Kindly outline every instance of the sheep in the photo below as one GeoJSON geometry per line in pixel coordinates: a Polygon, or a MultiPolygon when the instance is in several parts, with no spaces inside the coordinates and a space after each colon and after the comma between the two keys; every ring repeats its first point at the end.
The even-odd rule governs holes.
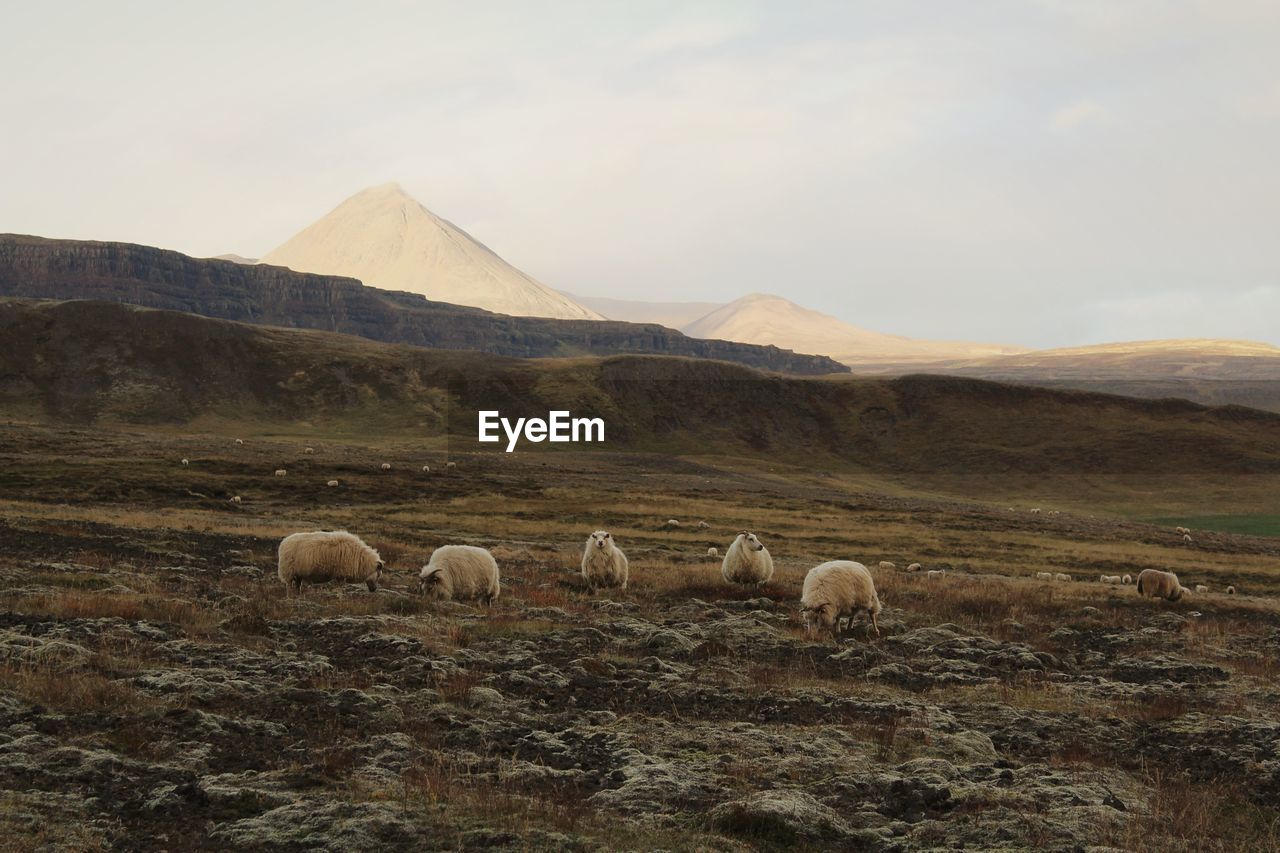
{"type": "Polygon", "coordinates": [[[581,566],[581,575],[591,590],[601,587],[615,587],[625,590],[628,582],[628,563],[627,558],[607,531],[599,530],[592,533],[586,541],[581,566]]]}
{"type": "Polygon", "coordinates": [[[312,582],[343,580],[365,583],[370,592],[376,591],[385,567],[380,555],[356,536],[346,531],[317,531],[290,534],[281,541],[278,551],[278,576],[289,587],[300,592],[303,581],[312,582]]]}
{"type": "Polygon", "coordinates": [[[945,573],[945,570],[929,570],[926,572],[926,576],[931,579],[944,577],[945,573]]]}
{"type": "Polygon", "coordinates": [[[238,438],[236,439],[235,440],[235,445],[240,446],[244,444],[244,440],[238,438]]]}
{"type": "Polygon", "coordinates": [[[1105,584],[1121,584],[1121,576],[1100,575],[1100,581],[1105,584]]]}
{"type": "Polygon", "coordinates": [[[185,458],[181,458],[181,465],[185,467],[185,466],[189,466],[189,459],[185,458]]]}
{"type": "Polygon", "coordinates": [[[335,479],[328,480],[326,484],[329,487],[336,487],[340,485],[339,480],[335,479]]]}
{"type": "Polygon", "coordinates": [[[718,549],[714,546],[712,546],[707,549],[707,556],[710,558],[718,558],[719,554],[718,549]]]}
{"type": "Polygon", "coordinates": [[[456,468],[456,462],[451,461],[446,463],[446,469],[452,469],[456,468]]]}
{"type": "Polygon", "coordinates": [[[1133,579],[1131,575],[1127,573],[1122,576],[1122,584],[1128,585],[1133,583],[1133,579]]]}
{"type": "Polygon", "coordinates": [[[1067,574],[1063,573],[1054,573],[1054,581],[1064,582],[1068,582],[1072,580],[1071,576],[1067,574]]]}
{"type": "Polygon", "coordinates": [[[1198,584],[1194,587],[1194,591],[1198,594],[1205,594],[1209,593],[1210,589],[1207,585],[1198,584]]]}
{"type": "Polygon", "coordinates": [[[311,455],[315,453],[314,447],[306,446],[303,452],[307,455],[311,455]]]}
{"type": "Polygon", "coordinates": [[[1038,580],[1052,581],[1054,577],[1053,573],[1049,572],[1036,572],[1035,578],[1038,580]]]}
{"type": "Polygon", "coordinates": [[[229,499],[231,503],[238,505],[242,503],[240,495],[234,495],[229,499]]]}
{"type": "Polygon", "coordinates": [[[435,549],[428,562],[422,569],[419,576],[420,587],[425,596],[435,601],[475,598],[480,600],[487,606],[491,606],[500,594],[500,575],[497,563],[490,552],[480,547],[460,545],[445,545],[435,549]]]}
{"type": "Polygon", "coordinates": [[[914,572],[918,572],[922,570],[922,566],[919,562],[915,562],[907,565],[906,571],[910,573],[914,572]]]}
{"type": "Polygon", "coordinates": [[[678,520],[674,519],[669,519],[663,524],[663,528],[668,529],[673,529],[678,528],[682,525],[678,520]]]}
{"type": "Polygon", "coordinates": [[[1181,586],[1177,577],[1173,572],[1166,572],[1153,569],[1145,569],[1138,575],[1136,589],[1139,595],[1164,598],[1169,601],[1177,601],[1190,591],[1181,586]]]}
{"type": "Polygon", "coordinates": [[[710,528],[710,524],[704,520],[700,520],[697,524],[697,528],[703,530],[710,528]]]}
{"type": "Polygon", "coordinates": [[[1236,589],[1234,585],[1229,585],[1226,590],[1226,594],[1231,595],[1236,595],[1236,589]]]}
{"type": "Polygon", "coordinates": [[[1182,526],[1176,526],[1176,532],[1180,535],[1185,535],[1190,533],[1190,529],[1182,526]]]}
{"type": "Polygon", "coordinates": [[[287,476],[287,469],[276,469],[274,472],[274,476],[278,478],[282,478],[287,476]]]}
{"type": "Polygon", "coordinates": [[[840,618],[847,617],[850,623],[859,611],[868,612],[875,635],[880,636],[877,620],[881,607],[871,574],[864,565],[852,561],[838,560],[824,563],[810,570],[804,580],[801,599],[801,611],[805,622],[806,632],[810,638],[815,638],[821,629],[831,630],[833,642],[838,640],[840,618]]]}
{"type": "Polygon", "coordinates": [[[741,531],[726,551],[721,568],[722,576],[727,583],[761,586],[770,580],[774,571],[773,561],[767,549],[754,533],[747,531],[741,531]]]}
{"type": "Polygon", "coordinates": [[[1183,538],[1183,542],[1189,544],[1193,543],[1193,539],[1190,534],[1184,534],[1183,538]]]}
{"type": "Polygon", "coordinates": [[[421,471],[424,473],[430,473],[430,469],[431,470],[429,465],[423,465],[421,471]]]}
{"type": "Polygon", "coordinates": [[[390,471],[392,467],[390,463],[383,462],[380,467],[383,472],[390,471]]]}
{"type": "Polygon", "coordinates": [[[1041,509],[1039,507],[1035,507],[1030,510],[1031,515],[1032,514],[1039,514],[1041,513],[1041,509]]]}
{"type": "Polygon", "coordinates": [[[888,561],[881,561],[878,563],[878,567],[880,570],[891,571],[896,569],[896,564],[892,562],[888,561]]]}

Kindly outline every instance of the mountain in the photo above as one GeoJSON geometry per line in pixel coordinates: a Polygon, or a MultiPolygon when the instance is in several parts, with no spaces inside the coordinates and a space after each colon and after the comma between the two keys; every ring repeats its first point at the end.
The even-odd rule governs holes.
{"type": "Polygon", "coordinates": [[[253,258],[249,258],[233,253],[219,254],[212,259],[220,260],[224,260],[242,264],[256,264],[260,260],[253,258]]]}
{"type": "Polygon", "coordinates": [[[475,447],[476,410],[497,409],[509,417],[540,415],[557,408],[605,420],[606,449],[744,455],[886,472],[1029,473],[1280,473],[1280,416],[1241,408],[1209,408],[1182,401],[1150,401],[944,377],[813,379],[769,376],[738,365],[705,360],[623,356],[561,360],[518,360],[483,353],[430,350],[320,332],[270,328],[105,302],[0,299],[0,408],[6,415],[76,423],[184,424],[199,419],[229,420],[424,437],[448,433],[457,449],[475,447]]]}
{"type": "Polygon", "coordinates": [[[457,226],[433,214],[393,182],[361,191],[341,203],[338,207],[267,254],[261,262],[305,272],[350,277],[377,288],[417,293],[436,301],[478,307],[501,314],[569,319],[601,319],[600,315],[521,272],[457,226]]]}
{"type": "Polygon", "coordinates": [[[721,359],[773,371],[818,374],[848,371],[829,358],[725,341],[698,340],[659,326],[614,322],[505,316],[474,308],[429,301],[421,296],[369,288],[354,279],[299,273],[277,266],[192,258],[176,252],[132,244],[61,240],[0,234],[0,295],[31,298],[108,300],[260,324],[335,331],[383,341],[438,348],[477,350],[518,357],[560,357],[638,353],[721,359]]]}
{"type": "Polygon", "coordinates": [[[714,310],[682,328],[687,335],[700,338],[714,338],[787,347],[802,346],[805,350],[822,354],[849,365],[888,363],[900,365],[1025,352],[1023,348],[999,345],[919,340],[869,331],[848,324],[834,317],[802,307],[779,296],[764,294],[751,294],[714,310]]]}
{"type": "Polygon", "coordinates": [[[568,297],[609,319],[628,322],[653,323],[676,329],[680,329],[720,307],[722,303],[700,302],[657,302],[616,299],[604,297],[577,295],[562,291],[568,297]]]}

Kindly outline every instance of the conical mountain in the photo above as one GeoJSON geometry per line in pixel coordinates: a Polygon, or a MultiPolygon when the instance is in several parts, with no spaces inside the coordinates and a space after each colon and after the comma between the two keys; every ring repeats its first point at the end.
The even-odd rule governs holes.
{"type": "Polygon", "coordinates": [[[520,271],[457,226],[426,209],[399,186],[393,183],[363,190],[265,256],[261,262],[285,266],[297,271],[353,277],[372,287],[417,293],[437,301],[477,307],[503,314],[568,319],[601,319],[599,315],[520,271]]]}

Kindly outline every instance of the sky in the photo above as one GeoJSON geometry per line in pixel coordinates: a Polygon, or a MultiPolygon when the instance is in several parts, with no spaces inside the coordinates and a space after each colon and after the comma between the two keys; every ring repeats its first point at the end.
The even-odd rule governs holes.
{"type": "Polygon", "coordinates": [[[569,292],[634,299],[728,301],[750,292],[776,293],[864,328],[916,337],[999,342],[1039,347],[1173,337],[1243,338],[1280,343],[1280,5],[1269,0],[1000,0],[901,2],[444,2],[67,3],[55,1],[6,7],[0,39],[0,232],[137,242],[204,256],[230,252],[259,257],[363,187],[394,181],[532,276],[569,292]]]}

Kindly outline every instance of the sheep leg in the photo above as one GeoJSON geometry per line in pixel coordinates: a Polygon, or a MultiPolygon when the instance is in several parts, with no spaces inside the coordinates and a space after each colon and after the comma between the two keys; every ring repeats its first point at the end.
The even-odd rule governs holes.
{"type": "Polygon", "coordinates": [[[877,620],[877,616],[875,612],[868,610],[871,620],[873,628],[877,637],[881,636],[878,626],[877,620]]]}

